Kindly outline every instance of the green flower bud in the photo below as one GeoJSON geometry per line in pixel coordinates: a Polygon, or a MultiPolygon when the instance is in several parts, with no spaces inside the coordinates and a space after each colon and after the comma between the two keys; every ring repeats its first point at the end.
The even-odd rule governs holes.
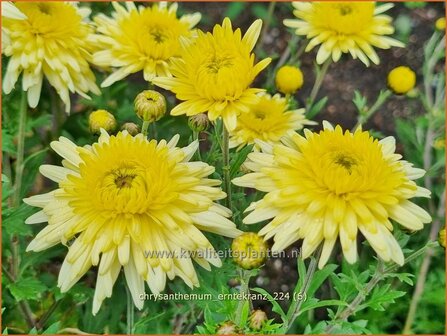
{"type": "Polygon", "coordinates": [[[134,105],[135,111],[138,117],[144,121],[152,123],[160,119],[166,112],[167,106],[165,97],[157,91],[149,90],[145,90],[138,94],[134,101],[134,105]]]}

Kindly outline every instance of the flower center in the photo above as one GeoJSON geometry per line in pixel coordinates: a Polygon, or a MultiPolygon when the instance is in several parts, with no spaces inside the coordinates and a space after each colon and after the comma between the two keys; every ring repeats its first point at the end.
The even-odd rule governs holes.
{"type": "Polygon", "coordinates": [[[157,44],[160,44],[166,41],[168,37],[166,33],[165,34],[165,30],[160,27],[152,27],[149,33],[150,35],[157,44]]]}
{"type": "Polygon", "coordinates": [[[338,165],[346,169],[349,173],[350,175],[352,172],[352,168],[357,165],[357,160],[353,157],[350,155],[346,153],[338,153],[336,154],[335,154],[333,162],[337,165],[338,165]]]}
{"type": "Polygon", "coordinates": [[[341,35],[353,35],[358,34],[368,27],[370,25],[374,15],[374,2],[352,3],[331,3],[319,3],[314,14],[314,24],[319,28],[332,30],[341,35]]]}
{"type": "Polygon", "coordinates": [[[223,68],[228,68],[230,67],[234,64],[232,63],[233,59],[231,56],[218,56],[214,55],[210,60],[206,67],[207,67],[209,73],[216,74],[223,68]]]}
{"type": "Polygon", "coordinates": [[[137,175],[132,174],[126,175],[127,174],[121,175],[121,173],[119,171],[116,175],[114,182],[118,189],[127,188],[131,188],[132,186],[132,182],[136,176],[137,175]]]}

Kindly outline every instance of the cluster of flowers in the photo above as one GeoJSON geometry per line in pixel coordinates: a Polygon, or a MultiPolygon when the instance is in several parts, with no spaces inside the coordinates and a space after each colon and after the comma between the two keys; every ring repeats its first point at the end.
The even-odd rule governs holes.
{"type": "MultiPolygon", "coordinates": [[[[57,282],[62,292],[69,290],[92,266],[99,266],[92,313],[97,313],[103,300],[111,296],[114,283],[122,267],[136,307],[142,309],[145,280],[153,294],[163,291],[167,278],[181,277],[190,287],[200,285],[191,259],[209,271],[210,264],[219,267],[222,261],[211,254],[192,253],[193,258],[144,258],[144,250],[177,251],[183,250],[196,251],[214,249],[202,231],[234,238],[233,249],[242,251],[254,246],[265,250],[264,241],[273,238],[273,251],[280,251],[299,240],[303,240],[302,255],[307,258],[321,245],[320,268],[326,264],[338,239],[348,263],[356,263],[358,230],[367,240],[381,259],[403,264],[403,252],[393,235],[391,219],[410,230],[419,230],[432,219],[427,212],[409,200],[414,197],[429,197],[430,191],[416,185],[414,181],[424,175],[425,171],[414,167],[395,152],[395,140],[391,137],[378,141],[360,127],[351,132],[325,122],[319,134],[304,128],[304,137],[295,131],[313,123],[305,118],[304,109],[289,110],[287,97],[301,87],[304,79],[299,69],[288,66],[281,68],[276,77],[277,89],[287,96],[265,94],[263,89],[251,87],[255,77],[272,62],[269,57],[256,63],[253,49],[261,32],[262,20],[256,20],[244,34],[226,18],[209,33],[194,28],[202,16],[197,13],[179,18],[176,13],[177,5],[163,3],[147,6],[113,3],[114,11],[110,16],[100,14],[89,21],[89,10],[72,3],[52,2],[20,3],[2,5],[4,53],[9,58],[3,89],[9,94],[22,73],[22,89],[27,91],[29,106],[37,107],[44,76],[56,90],[69,111],[71,91],[86,97],[88,92],[100,94],[91,65],[112,73],[100,85],[105,88],[133,73],[143,71],[145,80],[175,94],[180,103],[170,111],[171,115],[206,115],[205,120],[213,122],[221,118],[230,135],[230,147],[255,146],[243,167],[250,172],[232,181],[235,185],[258,190],[265,194],[261,200],[250,204],[244,224],[268,222],[258,234],[242,234],[231,219],[232,211],[217,202],[227,196],[219,187],[221,181],[209,178],[215,168],[203,162],[191,160],[198,147],[197,140],[184,148],[177,147],[178,135],[167,141],[148,140],[147,125],[161,118],[166,112],[166,98],[154,91],[144,91],[135,100],[136,112],[143,121],[142,134],[136,125],[125,124],[123,131],[111,136],[107,131],[116,128],[116,122],[107,111],[100,110],[89,116],[92,130],[101,134],[94,145],[81,147],[64,137],[51,143],[51,148],[63,158],[62,166],[42,165],[39,172],[58,184],[58,188],[45,194],[28,197],[25,203],[42,209],[27,219],[28,224],[49,223],[28,245],[28,251],[40,251],[61,243],[70,245],[57,282]]],[[[345,52],[367,64],[380,62],[373,47],[385,49],[403,44],[388,36],[394,32],[390,17],[383,14],[392,5],[368,3],[301,3],[294,3],[296,19],[283,22],[309,39],[307,52],[320,44],[316,59],[319,64],[332,60],[336,63],[345,52]]],[[[415,76],[408,68],[398,68],[389,77],[389,85],[398,93],[405,93],[414,86],[415,76]]],[[[240,260],[241,266],[249,268],[261,266],[258,260],[240,260]]]]}

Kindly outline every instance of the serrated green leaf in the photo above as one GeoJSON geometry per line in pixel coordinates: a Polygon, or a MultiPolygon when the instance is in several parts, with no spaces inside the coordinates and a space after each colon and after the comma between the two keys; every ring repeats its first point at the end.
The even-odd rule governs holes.
{"type": "Polygon", "coordinates": [[[272,311],[278,314],[281,318],[283,322],[287,321],[287,317],[285,313],[279,304],[273,297],[272,295],[265,290],[261,288],[252,288],[252,291],[259,293],[265,296],[272,305],[272,311]]]}
{"type": "Polygon", "coordinates": [[[29,300],[37,300],[43,292],[47,290],[47,288],[42,282],[37,279],[31,278],[26,278],[18,281],[14,283],[9,284],[8,287],[11,293],[18,302],[24,299],[29,300]]]}

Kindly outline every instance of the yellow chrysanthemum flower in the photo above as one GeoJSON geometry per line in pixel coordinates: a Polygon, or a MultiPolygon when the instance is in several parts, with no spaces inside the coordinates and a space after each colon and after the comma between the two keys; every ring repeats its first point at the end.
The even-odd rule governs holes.
{"type": "Polygon", "coordinates": [[[189,116],[208,111],[208,117],[212,122],[221,116],[229,132],[236,127],[237,115],[242,112],[248,112],[249,106],[256,103],[258,99],[256,93],[263,91],[262,89],[249,88],[257,75],[270,63],[271,59],[267,58],[255,64],[255,55],[251,52],[259,36],[262,24],[262,20],[256,20],[249,28],[242,38],[240,28],[233,31],[230,19],[225,18],[222,25],[215,25],[212,33],[198,32],[198,38],[189,44],[185,43],[182,58],[174,61],[171,71],[175,78],[164,77],[154,78],[153,83],[176,94],[177,98],[186,101],[176,106],[171,112],[172,116],[185,114],[189,116]]]}
{"type": "Polygon", "coordinates": [[[446,243],[446,232],[445,227],[439,231],[439,233],[438,240],[440,245],[445,248],[446,246],[445,241],[446,243]]]}
{"type": "Polygon", "coordinates": [[[202,162],[188,162],[198,147],[197,140],[184,148],[177,148],[178,136],[169,141],[150,141],[140,134],[132,138],[125,130],[112,137],[103,131],[97,143],[90,146],[80,147],[63,137],[51,143],[51,147],[63,158],[62,167],[50,165],[41,166],[40,173],[59,184],[57,189],[45,194],[30,197],[24,200],[27,204],[43,209],[27,219],[28,224],[48,222],[48,225],[29,244],[26,251],[41,251],[59,243],[68,244],[68,253],[60,270],[58,284],[62,292],[66,292],[93,266],[98,266],[96,288],[93,300],[93,314],[97,313],[103,300],[112,295],[112,288],[122,267],[135,304],[140,310],[143,306],[144,280],[155,294],[165,288],[166,276],[171,279],[179,275],[189,287],[199,285],[192,261],[209,270],[211,264],[219,267],[222,263],[201,230],[235,238],[241,233],[228,218],[231,214],[230,210],[214,202],[226,196],[218,186],[220,181],[206,178],[214,172],[214,168],[202,162]]]}
{"type": "Polygon", "coordinates": [[[440,17],[442,18],[437,19],[435,23],[435,28],[440,31],[445,31],[446,27],[446,21],[445,17],[440,17]]]}
{"type": "Polygon", "coordinates": [[[100,109],[92,112],[89,116],[89,128],[92,133],[97,134],[101,133],[101,129],[103,129],[109,133],[113,132],[117,126],[116,120],[113,114],[104,109],[100,109]]]}
{"type": "Polygon", "coordinates": [[[319,264],[320,268],[325,266],[338,237],[347,262],[354,263],[357,259],[357,235],[359,230],[368,241],[379,257],[386,261],[392,260],[399,264],[403,264],[404,258],[401,248],[392,234],[391,218],[409,230],[419,230],[423,228],[423,224],[431,221],[430,215],[424,210],[410,201],[411,197],[430,197],[430,191],[417,185],[413,180],[420,178],[425,174],[424,170],[415,168],[408,162],[401,160],[401,155],[395,153],[395,141],[393,137],[388,137],[380,141],[376,140],[366,131],[358,129],[353,133],[347,131],[343,133],[341,126],[334,128],[328,123],[324,121],[324,130],[317,134],[305,129],[305,138],[296,133],[292,136],[284,139],[282,144],[272,145],[261,143],[262,153],[250,153],[246,165],[254,172],[233,180],[236,185],[257,189],[267,193],[260,201],[252,203],[247,210],[252,212],[243,220],[247,224],[255,223],[267,220],[271,220],[259,233],[267,239],[274,237],[273,251],[280,251],[299,239],[303,239],[302,255],[305,259],[323,242],[323,246],[319,264]]]}
{"type": "Polygon", "coordinates": [[[387,79],[388,87],[396,94],[406,94],[415,87],[416,81],[416,76],[415,72],[406,66],[398,66],[389,72],[387,79]]]}
{"type": "Polygon", "coordinates": [[[261,236],[256,233],[252,232],[244,232],[233,240],[231,247],[233,258],[236,264],[243,268],[248,270],[259,267],[264,264],[267,258],[267,252],[268,254],[267,246],[261,236]]]}
{"type": "Polygon", "coordinates": [[[12,2],[8,1],[5,1],[1,3],[1,15],[2,17],[7,18],[19,20],[23,20],[27,18],[27,16],[20,11],[12,2]]]}
{"type": "Polygon", "coordinates": [[[66,112],[70,111],[70,92],[75,92],[88,99],[86,93],[90,91],[98,95],[101,93],[95,82],[95,77],[88,64],[91,58],[91,52],[93,45],[90,39],[94,30],[85,20],[89,13],[88,9],[77,7],[74,3],[52,2],[16,2],[15,7],[27,17],[23,19],[2,18],[2,35],[4,39],[1,51],[10,58],[3,81],[3,90],[7,95],[11,92],[21,73],[22,75],[22,89],[27,92],[29,106],[36,107],[39,101],[44,76],[56,90],[66,107],[66,112]]]}
{"type": "Polygon", "coordinates": [[[294,28],[297,35],[305,35],[310,41],[306,48],[306,52],[321,44],[316,57],[317,63],[322,64],[331,56],[334,62],[338,61],[343,53],[350,53],[354,59],[358,58],[368,67],[371,61],[375,64],[379,64],[379,58],[373,47],[387,49],[394,46],[403,48],[404,44],[385,35],[393,34],[392,18],[382,14],[394,6],[390,4],[386,4],[376,7],[374,2],[294,2],[294,14],[299,20],[289,19],[284,20],[284,24],[289,27],[294,28]]]}
{"type": "Polygon", "coordinates": [[[200,21],[201,15],[197,13],[177,18],[177,3],[172,3],[169,7],[166,1],[147,7],[141,5],[137,8],[133,2],[127,2],[123,5],[113,2],[112,4],[115,10],[112,17],[100,14],[94,18],[99,33],[96,37],[100,50],[94,53],[94,61],[98,66],[119,68],[103,81],[101,86],[106,87],[131,74],[143,70],[145,80],[150,81],[156,76],[171,76],[170,68],[172,61],[180,56],[180,39],[192,37],[194,32],[190,30],[200,21]]]}
{"type": "Polygon", "coordinates": [[[230,147],[242,147],[248,144],[252,144],[258,139],[271,143],[278,142],[280,138],[296,130],[302,129],[304,125],[316,124],[306,119],[304,109],[288,110],[288,103],[286,99],[277,94],[273,96],[266,94],[259,94],[259,101],[255,105],[251,106],[248,112],[239,115],[237,121],[237,126],[234,130],[230,132],[230,147]]]}

